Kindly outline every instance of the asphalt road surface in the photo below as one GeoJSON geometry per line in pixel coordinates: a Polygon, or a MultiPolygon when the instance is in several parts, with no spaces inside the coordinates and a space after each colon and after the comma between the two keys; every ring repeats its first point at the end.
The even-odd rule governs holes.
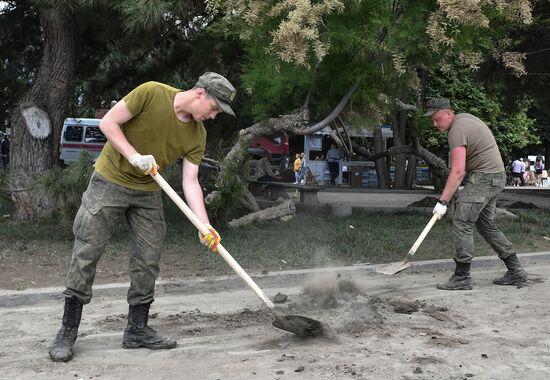
{"type": "Polygon", "coordinates": [[[277,306],[285,313],[303,315],[321,320],[327,326],[324,337],[303,339],[272,327],[270,315],[253,293],[233,276],[159,283],[150,324],[161,333],[177,337],[178,347],[165,351],[125,350],[121,345],[127,310],[125,295],[127,284],[111,284],[94,288],[95,296],[91,304],[85,306],[74,358],[68,364],[49,361],[48,348],[61,322],[62,310],[61,289],[29,289],[22,291],[0,291],[0,379],[359,379],[550,379],[550,305],[546,280],[550,275],[549,254],[521,256],[532,281],[522,287],[493,285],[492,279],[505,271],[500,260],[480,260],[472,271],[475,287],[470,291],[442,291],[435,288],[436,283],[445,281],[450,275],[450,261],[421,263],[410,270],[391,276],[375,274],[371,266],[363,266],[304,271],[273,273],[255,277],[259,284],[271,298],[278,292],[288,295],[288,301],[277,306]]]}

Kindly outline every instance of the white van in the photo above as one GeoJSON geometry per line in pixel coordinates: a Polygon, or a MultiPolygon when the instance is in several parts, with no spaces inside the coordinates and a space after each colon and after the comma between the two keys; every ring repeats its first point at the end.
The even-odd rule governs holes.
{"type": "Polygon", "coordinates": [[[83,151],[88,151],[94,159],[98,157],[107,140],[99,128],[100,119],[76,118],[67,118],[64,122],[61,136],[60,157],[65,163],[77,160],[83,151]]]}

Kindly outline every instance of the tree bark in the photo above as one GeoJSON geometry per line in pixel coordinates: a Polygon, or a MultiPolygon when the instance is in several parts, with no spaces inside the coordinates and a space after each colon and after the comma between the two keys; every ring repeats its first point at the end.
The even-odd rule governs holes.
{"type": "Polygon", "coordinates": [[[407,167],[405,175],[405,187],[408,189],[412,189],[416,178],[417,158],[418,157],[414,154],[409,154],[407,158],[407,167]]]}
{"type": "MultiPolygon", "coordinates": [[[[408,162],[406,174],[406,185],[407,189],[412,189],[415,183],[416,177],[417,161],[417,155],[412,152],[408,155],[407,162],[408,162]]],[[[409,126],[409,132],[407,137],[407,141],[413,144],[416,141],[418,141],[418,129],[414,124],[409,126]]]]}
{"type": "MultiPolygon", "coordinates": [[[[378,182],[378,187],[381,188],[386,189],[390,188],[390,184],[391,180],[387,168],[386,158],[384,157],[375,161],[375,165],[377,174],[378,182]]],[[[373,139],[374,143],[373,146],[375,154],[385,151],[384,149],[381,129],[380,125],[374,128],[373,135],[373,139]]]]}
{"type": "Polygon", "coordinates": [[[290,200],[286,200],[279,204],[278,205],[248,214],[238,219],[234,219],[227,224],[231,227],[235,228],[256,222],[259,222],[271,220],[288,216],[293,216],[295,213],[295,207],[294,203],[290,200]]]}
{"type": "Polygon", "coordinates": [[[47,200],[40,200],[29,189],[33,177],[42,175],[45,171],[53,167],[57,161],[64,114],[67,107],[75,69],[75,26],[73,14],[65,13],[53,8],[40,8],[40,19],[45,41],[44,52],[36,80],[29,91],[19,102],[14,111],[11,122],[12,140],[10,180],[12,195],[16,208],[15,219],[27,219],[50,214],[53,208],[47,200]]]}
{"type": "MultiPolygon", "coordinates": [[[[393,124],[393,139],[395,147],[405,145],[406,121],[406,112],[402,110],[398,110],[392,114],[393,124]]],[[[395,167],[395,172],[393,184],[393,188],[398,189],[402,189],[406,187],[406,177],[407,155],[401,152],[396,154],[395,167]]]]}

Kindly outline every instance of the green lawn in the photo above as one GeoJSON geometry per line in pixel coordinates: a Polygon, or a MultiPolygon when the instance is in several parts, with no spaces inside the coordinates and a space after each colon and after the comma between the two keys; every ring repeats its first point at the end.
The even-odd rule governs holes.
{"type": "MultiPolygon", "coordinates": [[[[427,213],[359,213],[349,217],[297,217],[287,222],[276,221],[248,226],[235,230],[228,228],[219,228],[223,245],[246,270],[279,270],[365,263],[378,263],[398,261],[404,257],[430,218],[427,213]]],[[[55,270],[63,272],[69,259],[73,239],[71,222],[63,222],[55,217],[39,221],[17,223],[6,220],[0,221],[0,262],[17,262],[23,265],[51,263],[55,270]]],[[[220,257],[209,252],[198,243],[197,233],[179,210],[170,203],[166,203],[167,234],[164,244],[163,271],[171,273],[176,270],[182,275],[198,271],[206,271],[210,273],[231,273],[230,269],[220,257]]],[[[538,210],[519,211],[519,219],[499,219],[497,223],[519,252],[528,252],[550,250],[550,240],[544,239],[543,235],[550,232],[550,213],[538,210]]],[[[416,260],[452,258],[453,250],[451,223],[446,219],[436,223],[432,230],[416,253],[416,260]]],[[[112,273],[126,272],[128,244],[126,223],[121,220],[102,260],[112,273]]],[[[492,249],[476,234],[476,256],[493,254],[492,249]]]]}

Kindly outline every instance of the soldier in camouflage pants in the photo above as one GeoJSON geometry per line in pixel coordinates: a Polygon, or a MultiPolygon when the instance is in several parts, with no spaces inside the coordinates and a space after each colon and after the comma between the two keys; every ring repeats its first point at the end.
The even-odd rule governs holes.
{"type": "Polygon", "coordinates": [[[130,227],[131,249],[129,261],[130,283],[127,298],[129,306],[128,319],[122,342],[124,348],[170,349],[177,346],[176,339],[162,336],[148,325],[150,307],[154,299],[155,282],[159,273],[159,264],[161,256],[161,243],[165,234],[165,226],[160,187],[149,174],[164,170],[179,159],[182,159],[182,188],[190,208],[210,232],[206,234],[199,233],[199,241],[215,253],[221,239],[216,230],[210,225],[204,202],[202,189],[198,179],[199,166],[204,154],[206,143],[206,132],[203,121],[215,118],[221,111],[236,116],[230,106],[236,94],[236,90],[227,79],[216,73],[208,72],[201,76],[194,87],[184,91],[159,82],[148,82],[138,86],[113,106],[100,122],[100,128],[108,140],[96,162],[94,171],[74,222],[73,229],[75,238],[72,256],[65,282],[65,302],[62,324],[49,351],[51,360],[67,362],[71,359],[84,305],[90,303],[97,264],[111,236],[114,224],[124,217],[130,227]]]}
{"type": "Polygon", "coordinates": [[[514,254],[513,246],[497,227],[495,221],[497,195],[503,190],[506,179],[505,173],[471,173],[464,187],[457,195],[453,217],[453,230],[456,252],[455,261],[464,263],[473,261],[474,239],[473,226],[475,225],[480,234],[495,251],[502,260],[514,254]]]}
{"type": "Polygon", "coordinates": [[[64,294],[68,297],[75,296],[84,304],[88,304],[92,297],[92,288],[97,264],[111,236],[114,223],[125,218],[129,226],[132,245],[129,267],[131,282],[127,297],[130,306],[152,302],[154,297],[154,285],[159,272],[160,249],[165,233],[165,222],[160,192],[146,192],[125,188],[110,182],[94,171],[87,190],[83,195],[81,206],[76,216],[73,227],[75,239],[72,257],[66,277],[64,294]]]}
{"type": "Polygon", "coordinates": [[[455,196],[456,200],[453,215],[453,230],[456,254],[454,258],[456,265],[454,273],[446,283],[436,285],[441,290],[464,290],[473,288],[470,269],[474,251],[474,237],[473,226],[475,225],[482,236],[497,253],[500,259],[502,259],[508,270],[504,276],[493,280],[496,285],[512,285],[527,281],[527,275],[520,264],[512,245],[495,224],[497,195],[504,189],[506,177],[501,156],[492,132],[482,120],[468,113],[455,114],[451,109],[449,100],[445,98],[438,98],[428,101],[428,109],[424,116],[431,116],[434,125],[440,132],[447,132],[450,151],[451,170],[442,193],[433,211],[440,219],[446,214],[448,202],[455,196]],[[455,195],[464,178],[468,179],[464,188],[455,195]]]}

